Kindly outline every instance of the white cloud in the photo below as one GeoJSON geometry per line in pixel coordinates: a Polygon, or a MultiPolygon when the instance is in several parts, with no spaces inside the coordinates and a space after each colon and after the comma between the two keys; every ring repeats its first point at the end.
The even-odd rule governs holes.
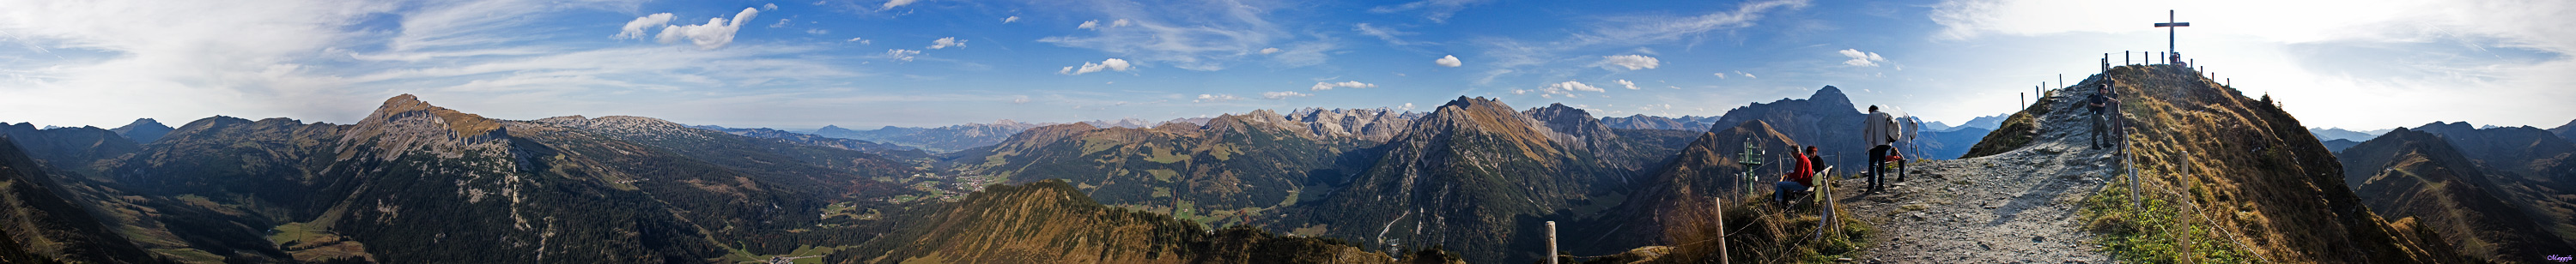
{"type": "Polygon", "coordinates": [[[1089,20],[1084,22],[1077,26],[1077,29],[1090,29],[1097,30],[1099,25],[1098,20],[1089,20]]]}
{"type": "Polygon", "coordinates": [[[1277,48],[1273,47],[1271,48],[1266,48],[1259,50],[1259,53],[1264,54],[1272,54],[1276,53],[1281,52],[1281,50],[1277,48]]]}
{"type": "Polygon", "coordinates": [[[614,35],[612,38],[617,39],[640,39],[647,35],[646,30],[667,25],[669,21],[673,20],[675,16],[670,13],[658,13],[637,18],[625,24],[622,28],[619,34],[614,35]]]}
{"type": "Polygon", "coordinates": [[[1283,99],[1312,96],[1308,94],[1291,91],[1280,91],[1278,92],[1266,92],[1262,94],[1263,98],[1276,100],[1283,99]]]}
{"type": "Polygon", "coordinates": [[[1851,59],[1843,62],[1843,63],[1850,66],[1873,67],[1879,66],[1878,62],[1886,62],[1884,58],[1873,52],[1863,52],[1852,49],[1837,51],[1843,55],[1851,59]]]}
{"type": "Polygon", "coordinates": [[[1332,82],[1319,82],[1309,88],[1311,91],[1318,91],[1331,90],[1335,88],[1359,88],[1357,89],[1374,88],[1378,85],[1352,81],[1345,81],[1336,83],[1332,82]]]}
{"type": "Polygon", "coordinates": [[[912,61],[917,57],[914,57],[922,52],[918,50],[896,49],[889,49],[882,57],[898,61],[912,61]]]}
{"type": "Polygon", "coordinates": [[[1459,67],[1463,65],[1459,59],[1453,55],[1445,55],[1443,58],[1437,59],[1434,61],[1436,65],[1447,67],[1459,67]]]}
{"type": "Polygon", "coordinates": [[[1613,82],[1623,86],[1627,89],[1632,90],[1639,90],[1640,88],[1636,86],[1633,82],[1626,80],[1622,79],[1620,80],[1616,80],[1613,82]]]}
{"type": "Polygon", "coordinates": [[[1599,67],[1616,66],[1623,67],[1629,70],[1648,69],[1657,68],[1660,64],[1660,60],[1656,58],[1642,55],[1614,55],[1610,56],[1603,56],[1602,60],[1594,65],[1599,67]]]}
{"type": "Polygon", "coordinates": [[[775,10],[779,7],[773,3],[768,3],[770,4],[764,4],[763,9],[766,10],[775,10]]]}
{"type": "Polygon", "coordinates": [[[890,9],[896,7],[907,5],[915,2],[918,0],[891,0],[882,5],[882,9],[890,9]]]}
{"type": "Polygon", "coordinates": [[[944,37],[933,41],[933,45],[926,48],[931,49],[941,49],[951,47],[958,47],[962,48],[965,44],[966,40],[960,40],[953,37],[944,37]]]}
{"type": "Polygon", "coordinates": [[[1739,71],[1734,72],[1738,75],[1744,76],[1748,78],[1759,78],[1753,74],[1740,71],[1739,71]]]}
{"type": "Polygon", "coordinates": [[[1727,78],[1727,74],[1723,72],[1719,72],[1717,73],[1713,73],[1713,75],[1721,79],[1725,79],[1727,78]]]}
{"type": "Polygon", "coordinates": [[[1241,100],[1242,98],[1229,94],[1199,94],[1194,102],[1220,102],[1241,100]]]}
{"type": "Polygon", "coordinates": [[[1021,19],[1017,16],[1009,16],[1002,20],[1002,23],[1006,23],[1004,24],[1015,22],[1021,19]]]}
{"type": "Polygon", "coordinates": [[[806,33],[816,35],[821,35],[828,34],[829,30],[817,28],[809,29],[804,32],[806,33]]]}
{"type": "Polygon", "coordinates": [[[659,41],[663,43],[670,43],[685,39],[701,49],[712,49],[724,47],[732,42],[737,31],[744,22],[751,19],[757,15],[759,11],[755,8],[744,8],[729,24],[725,18],[711,18],[707,24],[701,25],[678,25],[668,26],[663,29],[658,37],[659,41]]]}
{"type": "Polygon", "coordinates": [[[776,21],[777,22],[767,27],[770,28],[779,28],[784,27],[788,25],[790,21],[790,19],[783,18],[776,21]]]}
{"type": "Polygon", "coordinates": [[[1410,111],[1415,109],[1416,108],[1413,103],[1406,103],[1401,106],[1402,107],[1396,108],[1400,111],[1410,111]]]}
{"type": "Polygon", "coordinates": [[[1109,25],[1112,27],[1122,27],[1131,25],[1131,22],[1127,19],[1119,19],[1114,21],[1109,25]]]}
{"type": "Polygon", "coordinates": [[[857,42],[864,45],[872,44],[872,41],[859,37],[854,37],[845,41],[846,42],[857,42]]]}
{"type": "Polygon", "coordinates": [[[1065,67],[1058,73],[1069,75],[1078,75],[1097,72],[1108,71],[1128,71],[1132,69],[1132,65],[1126,60],[1114,58],[1110,58],[1098,63],[1091,63],[1087,62],[1080,66],[1071,66],[1065,67]]]}
{"type": "Polygon", "coordinates": [[[1606,90],[1576,81],[1569,80],[1564,82],[1552,84],[1543,87],[1548,93],[1567,94],[1577,91],[1602,92],[1606,92],[1606,90]]]}

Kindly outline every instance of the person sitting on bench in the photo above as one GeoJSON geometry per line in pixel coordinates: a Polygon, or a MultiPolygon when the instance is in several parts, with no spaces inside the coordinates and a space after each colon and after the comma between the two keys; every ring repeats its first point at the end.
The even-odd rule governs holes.
{"type": "Polygon", "coordinates": [[[1812,181],[1815,171],[1812,156],[1816,154],[1817,150],[1816,146],[1808,146],[1804,153],[1792,152],[1795,163],[1788,174],[1782,176],[1782,180],[1775,183],[1775,200],[1785,208],[1792,199],[1792,194],[1802,195],[1809,186],[1813,186],[1812,181]]]}

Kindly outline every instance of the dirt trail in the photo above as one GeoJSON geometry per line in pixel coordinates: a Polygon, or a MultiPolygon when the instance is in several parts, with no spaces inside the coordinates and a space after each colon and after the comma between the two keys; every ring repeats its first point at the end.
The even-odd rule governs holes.
{"type": "MultiPolygon", "coordinates": [[[[1872,223],[1879,232],[1856,259],[1865,263],[2109,263],[2111,259],[2098,249],[2077,215],[2078,201],[2102,188],[2111,176],[2120,175],[2116,150],[2090,147],[2090,112],[2073,103],[2080,100],[2056,100],[2055,110],[2042,118],[2042,131],[2027,147],[1997,155],[1968,159],[1915,162],[1907,181],[1900,183],[1889,177],[1890,187],[1880,193],[1860,195],[1864,179],[1843,179],[1836,195],[1853,216],[1872,223]]],[[[2064,94],[2078,99],[2083,94],[2064,94]]]]}

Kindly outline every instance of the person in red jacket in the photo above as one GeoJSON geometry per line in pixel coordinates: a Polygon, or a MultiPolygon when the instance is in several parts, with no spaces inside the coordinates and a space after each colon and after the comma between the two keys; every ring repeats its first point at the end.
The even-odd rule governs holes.
{"type": "Polygon", "coordinates": [[[1782,176],[1782,180],[1775,183],[1775,201],[1785,206],[1789,201],[1789,194],[1804,192],[1809,186],[1813,186],[1812,182],[1816,165],[1810,157],[1816,154],[1817,148],[1813,146],[1808,146],[1804,153],[1792,152],[1795,165],[1788,169],[1792,170],[1787,174],[1782,176]]]}

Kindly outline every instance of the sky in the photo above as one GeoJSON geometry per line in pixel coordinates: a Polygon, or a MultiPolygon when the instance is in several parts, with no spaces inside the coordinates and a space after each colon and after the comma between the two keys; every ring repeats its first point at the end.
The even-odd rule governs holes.
{"type": "Polygon", "coordinates": [[[412,94],[437,105],[496,118],[523,120],[565,115],[654,117],[690,124],[798,129],[821,127],[936,126],[1007,119],[1030,122],[1203,117],[1261,109],[1378,108],[1424,111],[1460,96],[1493,97],[1523,108],[1559,103],[1591,110],[1595,116],[1711,116],[1748,103],[1806,97],[1825,85],[1840,87],[1859,105],[1895,105],[1927,120],[1951,123],[2014,111],[2033,88],[2092,75],[2106,55],[2117,64],[2124,51],[2165,51],[2169,31],[2150,24],[2178,19],[2174,48],[2249,96],[2271,95],[2308,126],[2374,129],[2456,120],[2486,125],[2556,127],[2576,116],[2576,16],[2576,1],[2209,1],[1918,0],[1914,1],[1525,1],[1489,0],[1362,1],[906,0],[741,1],[517,0],[390,1],[340,0],[133,1],[0,0],[0,121],[65,126],[115,127],[141,117],[176,125],[214,115],[350,124],[395,94],[412,94]]]}

